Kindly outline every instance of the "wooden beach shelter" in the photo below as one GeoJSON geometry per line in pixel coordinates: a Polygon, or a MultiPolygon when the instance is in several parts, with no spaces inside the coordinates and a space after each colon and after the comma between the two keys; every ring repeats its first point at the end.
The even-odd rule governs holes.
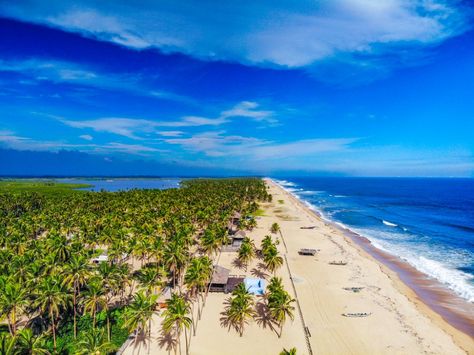
{"type": "Polygon", "coordinates": [[[240,219],[242,218],[241,214],[239,212],[235,212],[232,217],[231,219],[232,223],[232,224],[237,225],[240,223],[240,219]]]}
{"type": "Polygon", "coordinates": [[[227,285],[229,277],[230,271],[229,269],[216,265],[213,272],[212,279],[209,286],[209,291],[212,292],[226,292],[227,285]]]}
{"type": "Polygon", "coordinates": [[[232,236],[232,246],[235,247],[240,247],[243,241],[246,236],[246,234],[244,231],[240,230],[232,236]]]}

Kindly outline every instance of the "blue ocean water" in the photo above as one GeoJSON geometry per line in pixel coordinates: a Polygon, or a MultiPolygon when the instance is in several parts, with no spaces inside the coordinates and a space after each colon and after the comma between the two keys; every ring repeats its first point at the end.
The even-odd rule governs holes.
{"type": "Polygon", "coordinates": [[[90,179],[69,178],[65,179],[56,179],[60,182],[75,183],[83,183],[92,185],[92,186],[80,190],[99,191],[103,190],[108,191],[117,191],[135,189],[159,189],[178,188],[181,179],[140,178],[116,178],[90,179]]]}
{"type": "Polygon", "coordinates": [[[374,246],[399,257],[420,271],[439,281],[470,302],[474,302],[474,179],[368,178],[288,178],[275,181],[317,211],[325,218],[335,222],[369,239],[374,246]]]}

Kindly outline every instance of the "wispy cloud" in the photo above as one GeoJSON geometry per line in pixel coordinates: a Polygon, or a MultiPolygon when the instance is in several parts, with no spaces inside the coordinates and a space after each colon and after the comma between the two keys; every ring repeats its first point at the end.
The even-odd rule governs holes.
{"type": "Polygon", "coordinates": [[[158,131],[157,134],[164,137],[179,137],[183,135],[185,133],[182,131],[158,131]]]}
{"type": "Polygon", "coordinates": [[[98,132],[102,132],[111,133],[133,139],[144,139],[136,135],[140,133],[151,133],[156,126],[157,128],[157,122],[142,119],[120,118],[103,118],[92,120],[84,120],[80,121],[60,119],[61,122],[71,127],[82,129],[88,128],[98,132]]]}
{"type": "MultiPolygon", "coordinates": [[[[63,141],[44,141],[18,135],[14,132],[6,130],[0,130],[0,145],[7,148],[18,150],[46,151],[71,150],[77,150],[92,153],[122,153],[142,156],[146,156],[152,153],[163,153],[168,151],[156,148],[148,145],[130,144],[126,144],[118,142],[111,142],[100,144],[76,144],[63,141]]],[[[82,138],[87,140],[87,138],[80,137],[82,138]]]]}
{"type": "Polygon", "coordinates": [[[42,0],[33,0],[26,2],[3,2],[0,6],[0,11],[5,15],[23,20],[45,24],[135,49],[158,47],[165,51],[174,51],[212,60],[228,60],[264,66],[273,65],[292,68],[309,66],[318,61],[349,53],[372,53],[375,45],[384,52],[398,53],[398,45],[403,44],[416,48],[438,43],[465,30],[468,26],[468,17],[460,2],[444,0],[395,0],[383,1],[349,0],[318,1],[306,0],[295,2],[255,2],[250,6],[243,6],[237,2],[201,2],[197,8],[192,2],[159,1],[150,3],[145,7],[141,4],[122,0],[112,5],[91,0],[76,1],[66,0],[45,6],[42,0]]]}
{"type": "Polygon", "coordinates": [[[340,152],[346,150],[350,145],[358,140],[357,138],[346,138],[324,139],[319,138],[299,140],[281,143],[253,137],[247,137],[239,135],[226,135],[224,131],[216,131],[197,134],[191,137],[170,139],[165,140],[166,143],[180,146],[186,150],[197,153],[202,153],[210,157],[245,157],[251,161],[270,160],[301,157],[332,152],[340,152]]]}
{"type": "Polygon", "coordinates": [[[84,135],[80,135],[79,138],[89,141],[93,140],[93,137],[91,135],[87,135],[88,134],[84,135]]]}
{"type": "Polygon", "coordinates": [[[25,60],[4,60],[0,59],[0,71],[10,72],[14,72],[29,78],[20,82],[25,85],[34,85],[46,81],[56,83],[64,83],[105,90],[130,93],[134,95],[154,98],[162,100],[173,101],[190,105],[197,105],[193,98],[164,90],[159,90],[149,86],[144,81],[141,72],[129,73],[118,73],[104,72],[98,69],[82,64],[66,61],[50,60],[42,58],[34,58],[25,60]]]}
{"type": "Polygon", "coordinates": [[[218,126],[231,122],[233,119],[246,118],[259,122],[266,120],[268,122],[273,123],[277,122],[273,111],[263,110],[259,110],[259,103],[248,101],[243,101],[228,109],[221,112],[218,116],[213,118],[196,116],[184,116],[177,120],[164,121],[134,118],[112,117],[101,118],[90,120],[72,120],[54,116],[50,116],[71,127],[82,129],[91,129],[98,132],[103,132],[112,133],[132,139],[145,139],[144,134],[148,137],[154,132],[162,136],[178,136],[182,134],[182,131],[158,131],[159,128],[170,127],[183,127],[218,126]]]}

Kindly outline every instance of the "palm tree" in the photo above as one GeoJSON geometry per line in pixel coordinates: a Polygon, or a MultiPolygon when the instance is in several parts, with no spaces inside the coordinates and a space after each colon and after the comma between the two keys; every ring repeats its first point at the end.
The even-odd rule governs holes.
{"type": "Polygon", "coordinates": [[[34,337],[33,331],[29,328],[24,328],[17,333],[17,349],[19,354],[26,355],[50,355],[46,341],[46,335],[42,334],[34,337]]]}
{"type": "Polygon", "coordinates": [[[271,233],[275,234],[279,232],[280,231],[280,227],[278,223],[277,224],[276,222],[272,224],[270,229],[271,233]]]}
{"type": "Polygon", "coordinates": [[[202,249],[204,252],[212,257],[213,254],[217,252],[220,246],[220,240],[214,231],[210,228],[208,228],[201,237],[200,240],[200,245],[202,249]]]}
{"type": "MultiPolygon", "coordinates": [[[[208,284],[211,278],[213,270],[211,260],[206,256],[197,258],[193,258],[186,272],[185,277],[185,283],[190,290],[191,296],[196,296],[198,305],[198,319],[200,319],[201,314],[200,303],[199,301],[200,297],[200,293],[204,287],[208,284]]],[[[196,324],[193,329],[195,336],[196,328],[196,324]]]]}
{"type": "Polygon", "coordinates": [[[281,285],[281,279],[277,278],[272,278],[269,289],[269,293],[267,296],[268,308],[270,312],[271,317],[279,324],[280,328],[280,332],[277,337],[281,337],[282,333],[283,325],[287,318],[288,317],[293,320],[295,307],[291,304],[296,301],[289,295],[289,293],[285,291],[281,285]]]}
{"type": "Polygon", "coordinates": [[[147,267],[140,269],[137,275],[138,280],[140,284],[145,290],[147,294],[156,294],[157,288],[163,284],[162,280],[166,277],[166,273],[164,269],[160,268],[160,269],[153,267],[147,267]]]}
{"type": "Polygon", "coordinates": [[[263,251],[270,247],[273,243],[271,236],[267,235],[263,238],[263,239],[261,243],[261,247],[262,251],[263,251]]]}
{"type": "Polygon", "coordinates": [[[263,251],[263,256],[265,264],[267,269],[275,274],[277,269],[281,267],[283,264],[283,258],[279,255],[277,247],[273,244],[272,246],[263,251]]]}
{"type": "Polygon", "coordinates": [[[284,290],[281,277],[272,277],[267,288],[267,289],[269,293],[270,294],[278,292],[284,290]]]}
{"type": "Polygon", "coordinates": [[[182,241],[177,238],[175,238],[166,245],[164,253],[164,263],[167,268],[173,273],[173,289],[176,285],[176,280],[180,281],[180,277],[181,271],[184,267],[188,257],[187,252],[182,241]]]}
{"type": "Polygon", "coordinates": [[[64,281],[68,286],[73,288],[73,309],[74,313],[73,318],[74,339],[78,338],[77,337],[77,300],[80,296],[80,290],[82,286],[86,283],[91,274],[87,259],[84,255],[74,254],[69,261],[65,266],[65,274],[64,281]]]}
{"type": "Polygon", "coordinates": [[[51,321],[52,327],[54,349],[56,349],[56,327],[58,318],[61,310],[66,308],[68,306],[70,298],[68,291],[57,275],[47,275],[39,284],[34,296],[36,305],[40,312],[47,312],[51,321]]]}
{"type": "Polygon", "coordinates": [[[253,242],[250,238],[246,237],[245,237],[242,243],[238,252],[238,259],[241,263],[245,265],[245,270],[247,270],[248,263],[254,258],[256,254],[255,251],[255,247],[253,242]]]}
{"type": "Polygon", "coordinates": [[[243,282],[236,287],[232,293],[233,297],[228,300],[228,306],[226,307],[225,314],[229,323],[234,325],[238,330],[241,337],[242,337],[245,323],[255,315],[255,312],[253,308],[254,302],[252,295],[248,292],[243,282]]]}
{"type": "Polygon", "coordinates": [[[287,349],[283,349],[283,351],[278,355],[296,355],[296,352],[297,354],[296,348],[292,348],[288,350],[287,349]]]}
{"type": "Polygon", "coordinates": [[[97,276],[89,280],[88,286],[84,294],[84,299],[83,303],[84,309],[84,313],[89,313],[93,318],[93,327],[95,330],[96,324],[96,318],[97,312],[101,309],[107,308],[107,304],[106,293],[104,287],[103,279],[97,276]]]}
{"type": "Polygon", "coordinates": [[[164,318],[162,325],[163,330],[167,333],[169,333],[173,330],[176,332],[178,340],[179,350],[181,354],[181,333],[184,328],[185,334],[186,354],[188,354],[187,330],[192,326],[192,321],[189,316],[190,312],[190,307],[188,303],[183,296],[179,296],[174,293],[167,302],[167,308],[162,314],[164,318]]]}
{"type": "Polygon", "coordinates": [[[96,329],[91,329],[90,331],[86,332],[84,336],[77,344],[77,355],[87,355],[92,354],[97,355],[108,354],[114,349],[114,345],[105,339],[104,334],[104,330],[96,329]]]}
{"type": "Polygon", "coordinates": [[[9,329],[12,336],[15,336],[16,332],[16,327],[18,312],[22,310],[24,306],[28,304],[27,297],[27,289],[13,278],[9,278],[1,284],[0,289],[0,314],[6,314],[9,329]]]}
{"type": "Polygon", "coordinates": [[[124,315],[124,327],[128,329],[130,332],[134,330],[143,334],[145,334],[147,329],[150,330],[151,326],[151,321],[152,317],[155,313],[155,308],[158,295],[147,295],[142,291],[140,291],[134,295],[134,299],[130,305],[126,307],[124,315]]]}
{"type": "Polygon", "coordinates": [[[11,334],[7,333],[0,333],[0,354],[5,355],[16,355],[15,344],[16,346],[16,337],[13,337],[11,334]]]}

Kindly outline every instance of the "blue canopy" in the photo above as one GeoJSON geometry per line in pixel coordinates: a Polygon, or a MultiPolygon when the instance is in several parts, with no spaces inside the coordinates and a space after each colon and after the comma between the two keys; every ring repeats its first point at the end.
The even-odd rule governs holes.
{"type": "Polygon", "coordinates": [[[244,281],[245,286],[248,292],[255,295],[263,295],[265,291],[265,280],[261,279],[253,278],[245,278],[244,281]]]}

